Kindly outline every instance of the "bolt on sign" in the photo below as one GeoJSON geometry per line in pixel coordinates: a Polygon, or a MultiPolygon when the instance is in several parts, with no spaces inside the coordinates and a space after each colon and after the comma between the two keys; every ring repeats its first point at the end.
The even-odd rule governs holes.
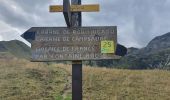
{"type": "Polygon", "coordinates": [[[90,60],[111,59],[118,59],[116,55],[114,55],[116,49],[117,39],[117,30],[116,26],[102,26],[98,27],[78,27],[74,28],[60,27],[34,27],[25,32],[22,36],[26,39],[31,42],[32,46],[32,61],[47,61],[68,60],[90,60]]]}

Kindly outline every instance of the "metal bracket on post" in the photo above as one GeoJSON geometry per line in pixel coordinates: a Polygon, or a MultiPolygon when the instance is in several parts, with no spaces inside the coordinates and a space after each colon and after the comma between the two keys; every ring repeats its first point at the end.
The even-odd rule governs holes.
{"type": "Polygon", "coordinates": [[[71,18],[70,5],[70,1],[68,0],[63,0],[63,12],[64,16],[67,26],[67,27],[71,27],[71,18]]]}

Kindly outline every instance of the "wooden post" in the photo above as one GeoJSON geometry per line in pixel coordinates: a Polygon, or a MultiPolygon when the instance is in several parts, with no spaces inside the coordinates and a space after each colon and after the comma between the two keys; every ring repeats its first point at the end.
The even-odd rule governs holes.
{"type": "MultiPolygon", "coordinates": [[[[82,21],[81,12],[72,12],[71,14],[71,18],[72,22],[71,20],[71,26],[74,27],[81,27],[82,25],[82,21]]],[[[81,5],[81,0],[72,0],[71,3],[73,5],[81,5]]]]}
{"type": "Polygon", "coordinates": [[[70,4],[69,0],[63,0],[63,11],[64,17],[68,28],[69,27],[72,25],[70,23],[71,19],[70,21],[71,15],[70,8],[70,4]]]}
{"type": "MultiPolygon", "coordinates": [[[[72,61],[72,100],[82,100],[82,61],[72,61]]],[[[81,12],[72,12],[71,15],[71,27],[81,27],[82,23],[82,21],[81,12]]],[[[72,0],[71,3],[73,5],[81,5],[81,0],[72,0]]]]}
{"type": "Polygon", "coordinates": [[[82,61],[73,61],[72,64],[72,100],[82,100],[82,61]]]}

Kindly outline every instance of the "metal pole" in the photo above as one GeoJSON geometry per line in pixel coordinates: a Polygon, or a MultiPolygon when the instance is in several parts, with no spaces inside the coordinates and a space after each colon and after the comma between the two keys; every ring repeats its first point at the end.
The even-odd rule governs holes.
{"type": "MultiPolygon", "coordinates": [[[[72,61],[72,100],[82,100],[82,61],[72,61]]],[[[73,13],[72,11],[71,16],[71,27],[81,27],[82,23],[82,21],[81,12],[75,12],[73,13]]],[[[72,0],[71,3],[73,5],[81,5],[81,0],[72,0]]]]}

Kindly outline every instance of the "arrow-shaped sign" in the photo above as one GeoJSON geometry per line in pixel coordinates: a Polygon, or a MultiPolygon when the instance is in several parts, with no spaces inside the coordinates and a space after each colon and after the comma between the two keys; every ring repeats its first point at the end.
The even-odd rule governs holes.
{"type": "Polygon", "coordinates": [[[119,56],[125,56],[127,53],[127,48],[124,46],[120,44],[117,44],[116,49],[116,53],[115,54],[119,56]]]}
{"type": "Polygon", "coordinates": [[[116,27],[114,26],[101,26],[97,27],[81,27],[77,28],[57,27],[35,27],[31,28],[27,31],[21,35],[26,40],[31,43],[32,53],[32,60],[35,61],[46,61],[65,60],[89,60],[110,59],[116,59],[120,58],[117,56],[124,56],[126,53],[127,49],[123,46],[117,45],[117,38],[116,27]]]}
{"type": "Polygon", "coordinates": [[[33,28],[30,29],[22,34],[21,37],[28,41],[30,43],[32,43],[33,40],[35,40],[35,36],[36,32],[31,29],[33,28]],[[31,30],[33,31],[30,31],[31,30]]]}

